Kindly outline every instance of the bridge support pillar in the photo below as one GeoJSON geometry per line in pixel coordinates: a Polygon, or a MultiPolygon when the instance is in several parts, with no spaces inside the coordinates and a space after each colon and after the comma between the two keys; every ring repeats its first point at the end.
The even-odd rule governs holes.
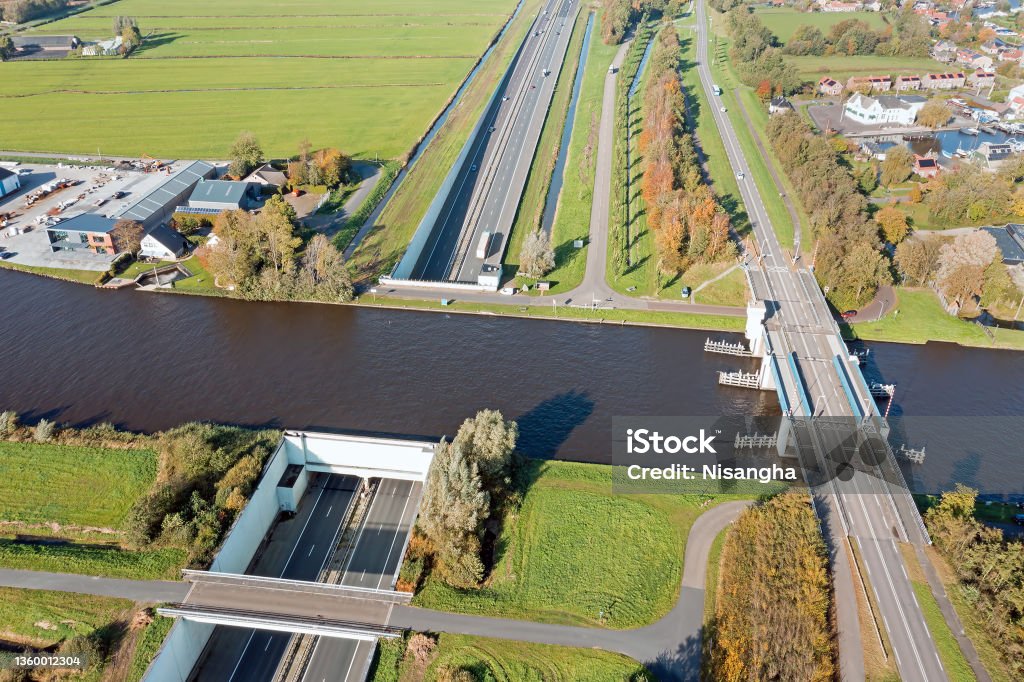
{"type": "Polygon", "coordinates": [[[756,300],[752,300],[747,307],[747,319],[745,331],[745,336],[749,343],[751,352],[755,356],[763,357],[765,354],[765,335],[764,324],[767,314],[767,308],[764,301],[756,300]]]}
{"type": "Polygon", "coordinates": [[[790,440],[792,436],[792,420],[784,415],[780,420],[776,445],[777,450],[777,454],[781,457],[787,456],[787,452],[790,440]]]}

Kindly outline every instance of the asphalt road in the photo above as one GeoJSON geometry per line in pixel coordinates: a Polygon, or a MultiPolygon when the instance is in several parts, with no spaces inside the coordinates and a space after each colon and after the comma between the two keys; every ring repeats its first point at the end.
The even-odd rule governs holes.
{"type": "MultiPolygon", "coordinates": [[[[273,533],[285,532],[288,542],[280,542],[283,538],[275,538],[252,572],[256,575],[299,580],[315,580],[331,553],[334,538],[356,493],[358,479],[346,476],[321,475],[314,486],[307,491],[299,514],[283,529],[279,526],[273,533]]],[[[210,653],[196,674],[195,679],[221,682],[271,680],[290,638],[289,634],[233,628],[217,627],[207,647],[210,653]]]]}
{"type": "MultiPolygon", "coordinates": [[[[908,494],[880,489],[881,473],[871,464],[855,471],[850,481],[831,481],[813,490],[833,546],[833,566],[840,635],[840,671],[843,679],[864,679],[864,668],[853,583],[846,553],[839,545],[852,535],[860,545],[869,580],[878,598],[880,612],[894,649],[901,678],[907,681],[946,679],[894,539],[917,539],[909,521],[916,512],[907,508],[908,494]]],[[[796,415],[850,416],[858,409],[874,410],[873,401],[854,383],[858,406],[851,406],[832,362],[838,354],[851,378],[858,369],[851,367],[829,308],[812,275],[800,261],[791,262],[780,246],[739,144],[730,118],[720,107],[721,99],[713,94],[713,81],[708,64],[708,27],[703,3],[697,3],[698,72],[734,172],[744,174],[738,185],[758,242],[758,261],[750,263],[756,297],[771,302],[767,336],[777,357],[786,358],[795,352],[798,376],[784,371],[784,390],[796,415]],[[802,397],[798,382],[804,386],[807,398],[802,397]]],[[[830,447],[828,440],[839,434],[821,434],[811,427],[809,436],[822,451],[830,447]]]]}
{"type": "MultiPolygon", "coordinates": [[[[405,543],[417,513],[422,484],[413,482],[384,479],[380,484],[375,494],[342,579],[342,585],[378,589],[391,589],[400,567],[405,543]]],[[[336,638],[319,637],[316,643],[303,679],[308,682],[323,682],[327,680],[344,680],[351,682],[364,679],[365,669],[374,651],[374,643],[336,638]],[[338,675],[342,671],[346,671],[344,678],[338,675]]]]}
{"type": "Polygon", "coordinates": [[[475,283],[486,259],[489,266],[499,264],[514,220],[570,37],[574,15],[580,5],[574,0],[549,0],[538,15],[501,90],[503,94],[484,115],[485,121],[457,178],[424,250],[424,257],[413,273],[414,278],[434,281],[449,280],[475,283]],[[491,235],[484,257],[477,255],[485,232],[491,235]]]}

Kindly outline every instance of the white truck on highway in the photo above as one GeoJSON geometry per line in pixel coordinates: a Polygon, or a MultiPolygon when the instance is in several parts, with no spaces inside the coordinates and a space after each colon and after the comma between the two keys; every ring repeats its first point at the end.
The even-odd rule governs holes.
{"type": "Polygon", "coordinates": [[[477,258],[484,259],[487,257],[491,239],[491,234],[489,231],[485,231],[481,236],[476,253],[477,258]]]}

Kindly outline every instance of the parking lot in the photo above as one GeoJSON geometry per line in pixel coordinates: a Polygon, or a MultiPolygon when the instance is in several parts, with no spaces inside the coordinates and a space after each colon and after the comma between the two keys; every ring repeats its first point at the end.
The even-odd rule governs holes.
{"type": "Polygon", "coordinates": [[[167,177],[161,172],[145,172],[138,170],[121,170],[106,166],[72,166],[66,165],[20,164],[7,169],[20,173],[21,189],[0,199],[0,255],[6,262],[35,267],[101,271],[108,269],[116,256],[96,254],[84,249],[52,252],[45,227],[82,213],[98,213],[110,217],[115,217],[167,177]],[[28,205],[28,197],[45,186],[53,186],[63,179],[75,184],[54,191],[28,205]]]}

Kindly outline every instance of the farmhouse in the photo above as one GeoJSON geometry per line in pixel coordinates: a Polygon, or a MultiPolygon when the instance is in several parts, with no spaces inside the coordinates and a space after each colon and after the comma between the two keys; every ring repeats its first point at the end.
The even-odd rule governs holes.
{"type": "Polygon", "coordinates": [[[118,221],[98,214],[88,213],[82,213],[50,227],[46,230],[52,252],[63,251],[88,250],[98,254],[116,254],[117,252],[111,233],[115,225],[118,221]]]}
{"type": "Polygon", "coordinates": [[[208,180],[203,179],[197,184],[189,197],[187,207],[179,207],[177,211],[185,213],[213,214],[228,210],[248,210],[258,198],[258,191],[253,183],[242,181],[208,180]]]}
{"type": "Polygon", "coordinates": [[[20,179],[17,173],[13,172],[6,168],[0,166],[0,197],[3,197],[20,189],[20,179]]]}
{"type": "Polygon", "coordinates": [[[854,120],[865,125],[879,125],[883,124],[910,125],[915,121],[918,112],[924,105],[927,99],[917,96],[895,96],[881,95],[874,98],[858,93],[848,100],[844,107],[844,114],[854,120]]]}
{"type": "Polygon", "coordinates": [[[843,90],[843,85],[839,82],[827,76],[823,76],[818,83],[818,91],[822,94],[828,96],[837,96],[841,94],[843,90]]]}
{"type": "Polygon", "coordinates": [[[243,180],[246,182],[255,183],[265,187],[273,187],[278,188],[287,184],[288,180],[287,175],[282,171],[276,169],[269,163],[258,168],[243,180]]]}
{"type": "Polygon", "coordinates": [[[194,161],[169,177],[161,184],[119,215],[118,217],[139,222],[147,231],[170,218],[177,206],[187,201],[194,188],[200,180],[214,177],[217,169],[207,162],[194,161]]]}
{"type": "Polygon", "coordinates": [[[791,102],[784,96],[779,96],[771,98],[768,108],[770,114],[784,113],[795,110],[791,102]]]}
{"type": "Polygon", "coordinates": [[[153,228],[141,241],[140,256],[149,258],[174,259],[184,254],[187,250],[187,240],[180,234],[163,223],[153,228]]]}
{"type": "Polygon", "coordinates": [[[15,57],[28,57],[48,59],[62,58],[81,45],[81,41],[75,36],[71,35],[53,36],[27,35],[14,35],[11,39],[15,52],[15,57]]]}

